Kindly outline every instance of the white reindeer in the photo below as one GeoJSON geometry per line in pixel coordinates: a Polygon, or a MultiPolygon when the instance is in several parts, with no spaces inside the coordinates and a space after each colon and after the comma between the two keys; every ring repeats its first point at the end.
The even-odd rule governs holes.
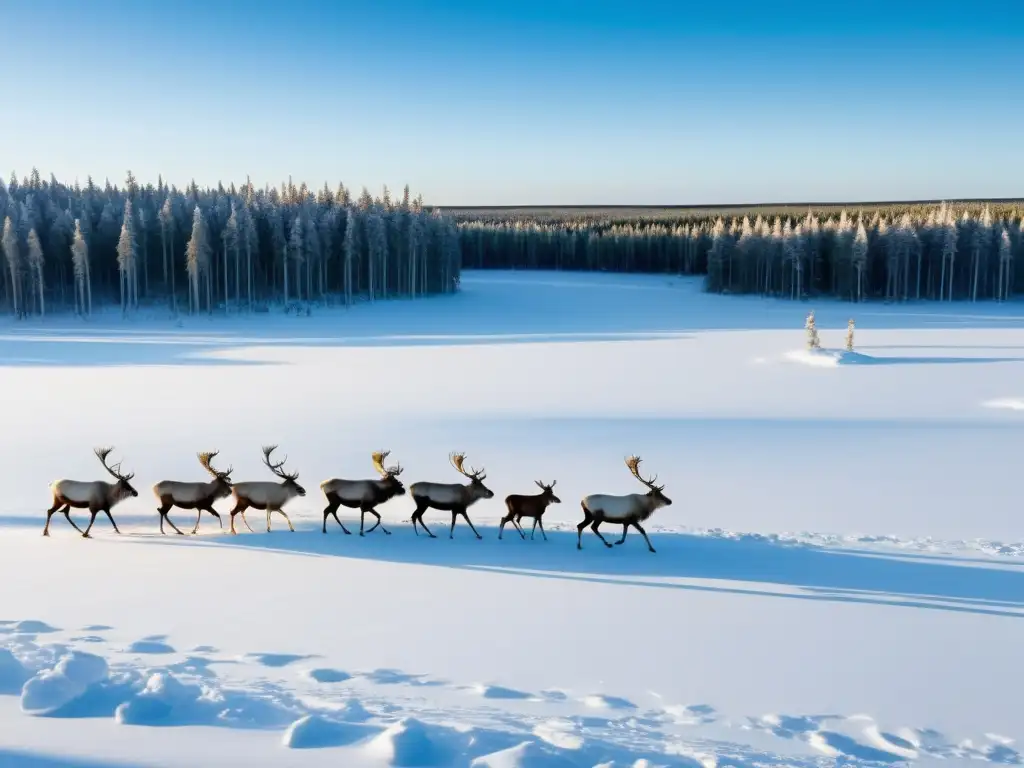
{"type": "Polygon", "coordinates": [[[374,515],[377,521],[366,533],[372,532],[378,525],[386,535],[391,533],[382,525],[381,516],[375,510],[376,505],[383,503],[395,496],[400,496],[406,493],[404,485],[397,479],[403,470],[400,465],[388,468],[384,467],[383,462],[391,451],[377,451],[372,454],[373,465],[382,479],[350,480],[337,478],[325,480],[320,486],[327,499],[328,504],[323,511],[323,525],[322,532],[326,533],[327,516],[333,515],[345,534],[351,534],[338,517],[337,511],[340,506],[360,510],[360,536],[364,535],[364,521],[366,512],[374,515]]]}
{"type": "Polygon", "coordinates": [[[267,520],[267,532],[271,530],[271,513],[276,511],[284,516],[291,531],[295,530],[288,516],[283,510],[283,506],[294,497],[307,495],[305,489],[296,482],[299,473],[287,473],[281,469],[288,457],[276,464],[271,463],[270,456],[277,446],[263,446],[264,464],[283,482],[257,481],[235,483],[232,488],[232,495],[236,502],[230,513],[230,532],[236,534],[234,520],[236,514],[241,514],[246,527],[252,532],[245,518],[244,512],[250,507],[259,510],[266,510],[267,520]]]}
{"type": "Polygon", "coordinates": [[[137,497],[138,493],[130,483],[135,473],[120,474],[120,462],[110,467],[105,460],[112,451],[113,447],[95,448],[94,452],[108,472],[116,479],[115,483],[104,481],[80,481],[65,479],[56,480],[49,485],[52,495],[52,506],[47,511],[47,517],[43,535],[49,537],[49,524],[54,513],[61,511],[69,523],[86,538],[90,538],[90,532],[98,513],[102,511],[106,514],[116,533],[121,534],[111,514],[111,508],[124,499],[130,497],[137,497]],[[90,521],[84,533],[70,518],[70,508],[88,509],[91,515],[90,521]]]}
{"type": "Polygon", "coordinates": [[[436,538],[424,524],[422,518],[425,511],[429,508],[451,511],[452,515],[450,537],[453,538],[455,523],[458,516],[462,515],[478,539],[482,539],[467,515],[467,508],[479,500],[493,498],[494,493],[482,483],[486,476],[485,471],[472,469],[468,472],[464,470],[463,465],[465,457],[464,453],[452,453],[449,457],[450,461],[455,469],[470,480],[470,484],[419,482],[411,485],[409,491],[417,506],[412,515],[414,530],[418,536],[417,523],[432,538],[436,538]]]}
{"type": "Polygon", "coordinates": [[[648,481],[641,477],[638,470],[641,459],[635,455],[625,459],[627,466],[635,477],[650,489],[646,494],[613,495],[599,494],[588,495],[582,499],[581,504],[585,518],[578,526],[578,549],[582,549],[581,542],[582,531],[589,524],[594,532],[608,548],[612,546],[597,529],[604,522],[623,524],[622,537],[615,543],[621,545],[624,541],[630,524],[643,535],[650,552],[656,552],[640,522],[647,520],[657,509],[672,504],[671,500],[663,494],[664,485],[658,486],[654,484],[657,476],[648,481]]]}
{"type": "Polygon", "coordinates": [[[164,533],[165,520],[177,534],[184,535],[169,518],[169,510],[174,507],[197,510],[197,519],[191,534],[197,533],[202,512],[206,511],[216,517],[222,530],[223,524],[220,514],[213,508],[213,502],[230,496],[232,488],[230,477],[233,468],[229,467],[226,471],[220,471],[214,468],[211,463],[213,458],[218,455],[219,451],[197,453],[200,464],[214,478],[207,482],[195,482],[161,481],[153,486],[153,491],[160,503],[158,510],[160,517],[160,533],[164,533]]]}

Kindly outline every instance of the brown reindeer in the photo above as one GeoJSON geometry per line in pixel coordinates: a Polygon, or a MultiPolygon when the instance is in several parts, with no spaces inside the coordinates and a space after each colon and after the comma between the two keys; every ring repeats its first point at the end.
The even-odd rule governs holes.
{"type": "Polygon", "coordinates": [[[623,544],[630,524],[643,535],[650,552],[656,552],[640,523],[646,520],[659,508],[670,505],[673,501],[663,494],[664,485],[654,485],[657,477],[647,480],[640,476],[638,469],[641,459],[637,456],[631,456],[626,459],[626,464],[635,478],[648,487],[649,491],[645,494],[612,495],[600,494],[588,495],[582,499],[581,504],[584,514],[584,520],[578,524],[578,549],[582,549],[581,542],[582,531],[588,525],[607,547],[612,546],[598,530],[601,522],[622,523],[623,527],[622,537],[615,544],[623,544]]]}
{"type": "Polygon", "coordinates": [[[121,474],[119,462],[111,467],[106,460],[113,447],[94,448],[95,453],[108,473],[116,479],[115,483],[104,481],[80,481],[64,479],[57,480],[51,483],[52,505],[47,511],[47,517],[43,535],[49,537],[49,524],[54,513],[61,511],[71,525],[88,539],[98,512],[103,511],[110,521],[116,533],[121,534],[111,514],[111,508],[125,498],[139,496],[130,482],[136,473],[121,474]],[[90,521],[84,533],[70,518],[70,508],[88,509],[91,515],[90,521]]]}
{"type": "Polygon", "coordinates": [[[469,484],[420,482],[411,485],[409,491],[416,503],[416,508],[412,515],[414,530],[418,536],[417,523],[432,538],[436,538],[422,521],[422,516],[428,508],[452,512],[450,538],[453,538],[455,523],[458,516],[462,515],[478,539],[482,539],[467,515],[467,508],[479,500],[493,498],[494,493],[481,482],[486,478],[485,470],[471,469],[468,473],[463,466],[465,455],[461,453],[452,453],[449,457],[452,466],[461,474],[470,480],[469,484]]]}
{"type": "Polygon", "coordinates": [[[232,489],[230,478],[233,467],[221,472],[212,466],[212,459],[218,455],[219,451],[197,453],[200,464],[214,478],[207,482],[193,482],[163,481],[153,485],[153,491],[160,503],[158,510],[160,517],[160,533],[164,533],[165,520],[178,535],[183,534],[169,518],[169,510],[174,507],[197,510],[197,519],[191,534],[197,534],[202,512],[206,511],[216,517],[222,530],[223,524],[220,514],[212,507],[215,501],[230,496],[232,489]]]}
{"type": "Polygon", "coordinates": [[[320,485],[328,503],[323,512],[323,525],[322,532],[326,533],[327,516],[333,515],[345,534],[351,534],[337,516],[337,511],[340,506],[360,510],[360,536],[364,535],[364,521],[366,512],[376,516],[376,523],[365,533],[369,533],[379,526],[386,535],[391,533],[382,525],[381,516],[375,510],[376,505],[383,503],[395,496],[400,496],[406,493],[404,485],[397,479],[403,470],[400,464],[386,469],[383,463],[391,451],[377,451],[372,454],[373,465],[382,479],[350,480],[336,478],[325,481],[320,485]]]}
{"type": "Polygon", "coordinates": [[[291,531],[295,530],[283,507],[288,501],[297,496],[305,496],[306,490],[297,483],[298,473],[285,472],[282,468],[288,457],[275,464],[270,461],[270,456],[277,446],[263,446],[264,463],[282,482],[278,483],[267,481],[249,481],[234,484],[231,492],[236,502],[230,513],[230,532],[235,535],[234,519],[236,514],[241,514],[243,522],[251,531],[244,514],[249,507],[259,510],[266,510],[267,522],[267,532],[271,530],[271,513],[275,511],[283,515],[291,531]]]}
{"type": "Polygon", "coordinates": [[[560,503],[560,499],[553,493],[553,488],[557,481],[553,481],[549,486],[541,481],[534,481],[542,490],[541,494],[527,495],[512,494],[506,497],[505,502],[507,509],[507,515],[500,520],[498,540],[502,539],[503,527],[510,521],[524,540],[525,534],[521,527],[520,522],[523,517],[533,518],[534,522],[530,537],[532,541],[538,525],[546,542],[546,536],[542,522],[542,517],[549,505],[553,503],[560,503]]]}

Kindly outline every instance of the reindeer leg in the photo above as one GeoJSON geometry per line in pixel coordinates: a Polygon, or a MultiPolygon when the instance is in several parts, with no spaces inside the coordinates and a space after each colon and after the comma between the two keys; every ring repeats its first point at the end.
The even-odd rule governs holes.
{"type": "Polygon", "coordinates": [[[510,517],[507,516],[502,518],[499,524],[499,533],[498,540],[502,540],[503,529],[508,521],[509,522],[510,517]]]}
{"type": "Polygon", "coordinates": [[[90,531],[94,524],[96,517],[98,513],[98,510],[90,510],[91,518],[89,523],[86,529],[82,534],[84,538],[90,538],[90,531]]]}
{"type": "Polygon", "coordinates": [[[336,508],[332,513],[336,521],[342,529],[345,535],[350,535],[350,531],[345,527],[338,517],[336,508]]]}
{"type": "Polygon", "coordinates": [[[591,526],[592,531],[599,537],[606,547],[611,548],[612,546],[603,536],[598,529],[600,525],[603,520],[602,518],[595,518],[591,526]]]}
{"type": "Polygon", "coordinates": [[[459,513],[456,511],[452,511],[451,516],[451,522],[450,539],[452,539],[454,535],[454,529],[456,522],[457,517],[459,513]]]}
{"type": "Polygon", "coordinates": [[[578,524],[577,528],[578,530],[578,539],[577,550],[582,549],[582,532],[593,519],[591,512],[581,502],[581,507],[584,513],[584,520],[578,524]]]}
{"type": "Polygon", "coordinates": [[[104,509],[105,513],[112,525],[116,533],[119,535],[121,534],[113,518],[109,509],[104,509]]]}
{"type": "MultiPolygon", "coordinates": [[[[163,532],[162,527],[164,518],[166,521],[178,535],[184,535],[182,531],[171,521],[168,514],[164,513],[162,517],[161,524],[161,532],[163,532]]],[[[198,526],[198,520],[197,523],[198,526]]]]}
{"type": "Polygon", "coordinates": [[[49,536],[49,532],[48,530],[52,516],[56,512],[62,507],[62,504],[55,502],[51,508],[47,510],[46,522],[44,526],[43,536],[49,536]]]}
{"type": "Polygon", "coordinates": [[[633,525],[643,536],[648,546],[650,552],[654,553],[656,551],[651,544],[649,539],[645,531],[642,526],[638,522],[634,522],[633,525]]]}
{"type": "Polygon", "coordinates": [[[468,524],[478,540],[483,538],[476,530],[468,516],[467,512],[464,508],[462,511],[461,509],[461,514],[468,524]]]}
{"type": "Polygon", "coordinates": [[[537,523],[539,524],[542,535],[545,541],[547,541],[546,536],[543,526],[542,520],[539,516],[537,519],[537,523]]]}
{"type": "Polygon", "coordinates": [[[323,513],[322,534],[327,534],[327,520],[331,513],[331,506],[329,503],[328,506],[324,508],[323,513]]]}
{"type": "Polygon", "coordinates": [[[530,539],[533,540],[535,535],[540,518],[535,516],[533,526],[531,530],[531,535],[530,539]]]}
{"type": "Polygon", "coordinates": [[[70,505],[64,505],[63,513],[68,523],[77,531],[81,533],[81,529],[75,524],[70,515],[71,508],[70,505]]]}
{"type": "Polygon", "coordinates": [[[250,532],[254,532],[250,525],[249,525],[245,516],[245,510],[242,510],[240,513],[242,520],[246,527],[250,532]]]}
{"type": "Polygon", "coordinates": [[[627,523],[623,523],[623,529],[621,538],[615,543],[620,546],[625,541],[628,529],[630,523],[626,522],[627,523]]]}
{"type": "Polygon", "coordinates": [[[374,509],[370,509],[369,512],[375,516],[378,522],[369,530],[372,531],[375,527],[380,526],[381,530],[387,535],[391,535],[391,532],[383,526],[382,521],[381,515],[374,509]]]}
{"type": "Polygon", "coordinates": [[[422,513],[417,517],[419,524],[424,530],[428,535],[428,536],[432,538],[437,538],[432,532],[430,532],[428,528],[423,521],[422,517],[422,513]]]}
{"type": "Polygon", "coordinates": [[[271,530],[271,509],[268,504],[266,510],[266,514],[267,532],[269,533],[271,530]]]}
{"type": "MultiPolygon", "coordinates": [[[[290,532],[294,532],[295,530],[292,524],[288,515],[281,509],[275,510],[283,515],[288,525],[290,532]]],[[[344,530],[344,526],[343,527],[344,530]]]]}

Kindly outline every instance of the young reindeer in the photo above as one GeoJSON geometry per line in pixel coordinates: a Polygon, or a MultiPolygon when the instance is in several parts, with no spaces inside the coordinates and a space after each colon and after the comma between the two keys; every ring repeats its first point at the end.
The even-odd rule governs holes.
{"type": "Polygon", "coordinates": [[[534,481],[542,490],[542,494],[528,495],[510,495],[506,497],[505,502],[507,509],[507,515],[500,521],[498,540],[502,539],[503,527],[510,521],[524,540],[525,534],[521,527],[520,522],[523,517],[533,518],[534,522],[530,537],[532,541],[539,524],[545,542],[547,537],[543,528],[542,517],[550,503],[560,503],[560,499],[553,493],[553,488],[557,481],[553,481],[549,486],[540,481],[534,481]]]}
{"type": "Polygon", "coordinates": [[[118,481],[114,483],[103,481],[79,481],[64,479],[57,480],[51,483],[52,505],[47,511],[47,517],[43,535],[49,537],[49,524],[54,513],[61,511],[69,523],[85,537],[89,539],[91,529],[99,512],[103,511],[110,521],[116,533],[121,534],[111,514],[111,508],[124,499],[131,497],[138,497],[138,493],[130,483],[135,473],[121,474],[120,463],[111,466],[105,461],[114,448],[94,448],[95,454],[109,474],[118,481]],[[70,518],[70,508],[88,509],[91,515],[90,521],[84,533],[70,518]]]}
{"type": "Polygon", "coordinates": [[[223,472],[214,468],[211,463],[213,458],[218,455],[219,451],[197,453],[200,464],[214,478],[207,482],[193,482],[163,481],[153,485],[153,491],[160,503],[158,510],[160,517],[160,532],[165,534],[164,527],[165,520],[177,534],[184,535],[169,518],[169,510],[175,507],[197,510],[197,519],[191,534],[197,534],[202,512],[206,511],[216,517],[222,530],[223,524],[220,514],[213,508],[213,502],[231,495],[232,488],[230,477],[232,466],[223,472]]]}
{"type": "Polygon", "coordinates": [[[420,482],[412,484],[408,489],[416,504],[416,508],[412,515],[414,530],[418,536],[417,523],[432,539],[437,537],[429,531],[422,519],[423,515],[428,508],[452,512],[450,538],[453,538],[455,523],[458,516],[462,515],[478,539],[482,539],[467,515],[467,508],[479,500],[493,498],[494,493],[483,484],[486,474],[484,470],[471,469],[468,473],[463,467],[465,453],[452,453],[448,458],[455,469],[470,480],[470,484],[420,482]]]}
{"type": "Polygon", "coordinates": [[[288,501],[297,496],[305,496],[306,490],[296,482],[299,473],[289,473],[281,470],[288,457],[276,464],[270,462],[270,455],[278,446],[263,446],[264,464],[283,482],[279,483],[268,481],[254,481],[235,483],[232,488],[232,495],[236,502],[230,513],[230,533],[236,534],[234,519],[236,514],[240,514],[247,528],[252,532],[245,518],[244,512],[250,507],[259,510],[266,510],[267,518],[267,532],[271,530],[271,513],[276,511],[284,516],[291,531],[295,530],[283,507],[288,501]]]}
{"type": "Polygon", "coordinates": [[[391,451],[378,451],[371,454],[374,467],[381,476],[381,480],[349,480],[336,478],[324,481],[320,486],[327,499],[328,504],[323,511],[323,525],[322,532],[326,533],[328,515],[333,515],[345,534],[351,534],[337,516],[337,511],[340,506],[360,510],[360,536],[364,535],[364,522],[366,512],[376,516],[376,523],[366,532],[371,533],[378,525],[386,535],[391,534],[382,524],[381,517],[375,510],[376,505],[383,503],[396,496],[404,495],[406,490],[403,484],[397,479],[403,470],[400,464],[386,469],[383,463],[391,451]]]}
{"type": "Polygon", "coordinates": [[[670,505],[672,500],[662,493],[664,487],[653,484],[657,477],[647,480],[641,477],[638,470],[641,459],[637,456],[632,456],[626,459],[626,464],[633,476],[650,489],[646,494],[611,495],[601,494],[588,495],[582,499],[581,504],[585,518],[578,526],[578,549],[582,549],[581,542],[582,531],[589,524],[594,532],[608,548],[612,546],[597,529],[604,522],[622,524],[623,528],[622,537],[615,543],[620,545],[624,542],[629,526],[633,525],[643,536],[651,553],[655,551],[645,531],[640,523],[650,517],[658,508],[670,505]]]}

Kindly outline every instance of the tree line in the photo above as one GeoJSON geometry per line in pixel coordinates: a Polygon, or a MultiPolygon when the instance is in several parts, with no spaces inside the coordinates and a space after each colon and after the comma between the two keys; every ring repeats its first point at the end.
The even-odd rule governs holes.
{"type": "Polygon", "coordinates": [[[1016,260],[1024,259],[1024,206],[1018,203],[978,204],[947,204],[933,205],[871,206],[850,212],[845,209],[806,210],[806,214],[752,209],[747,215],[720,216],[701,211],[671,216],[666,212],[632,218],[607,218],[575,212],[561,217],[547,210],[535,220],[520,211],[507,220],[494,212],[457,212],[463,266],[472,268],[581,270],[705,275],[705,290],[718,293],[758,294],[795,299],[811,296],[831,296],[851,300],[1005,300],[1024,291],[1024,270],[1015,269],[1016,260]]]}
{"type": "Polygon", "coordinates": [[[402,197],[394,201],[386,187],[376,199],[366,189],[355,199],[343,184],[313,192],[304,184],[256,189],[248,179],[244,185],[201,189],[193,181],[183,191],[163,183],[140,185],[129,170],[123,186],[95,184],[90,176],[84,185],[45,181],[34,168],[29,177],[0,184],[0,246],[7,268],[0,270],[0,300],[4,309],[20,318],[56,307],[90,315],[96,305],[116,303],[127,316],[142,306],[165,305],[173,312],[265,311],[270,303],[282,302],[288,310],[327,304],[455,292],[460,282],[459,238],[455,220],[427,208],[405,188],[402,197]]]}

